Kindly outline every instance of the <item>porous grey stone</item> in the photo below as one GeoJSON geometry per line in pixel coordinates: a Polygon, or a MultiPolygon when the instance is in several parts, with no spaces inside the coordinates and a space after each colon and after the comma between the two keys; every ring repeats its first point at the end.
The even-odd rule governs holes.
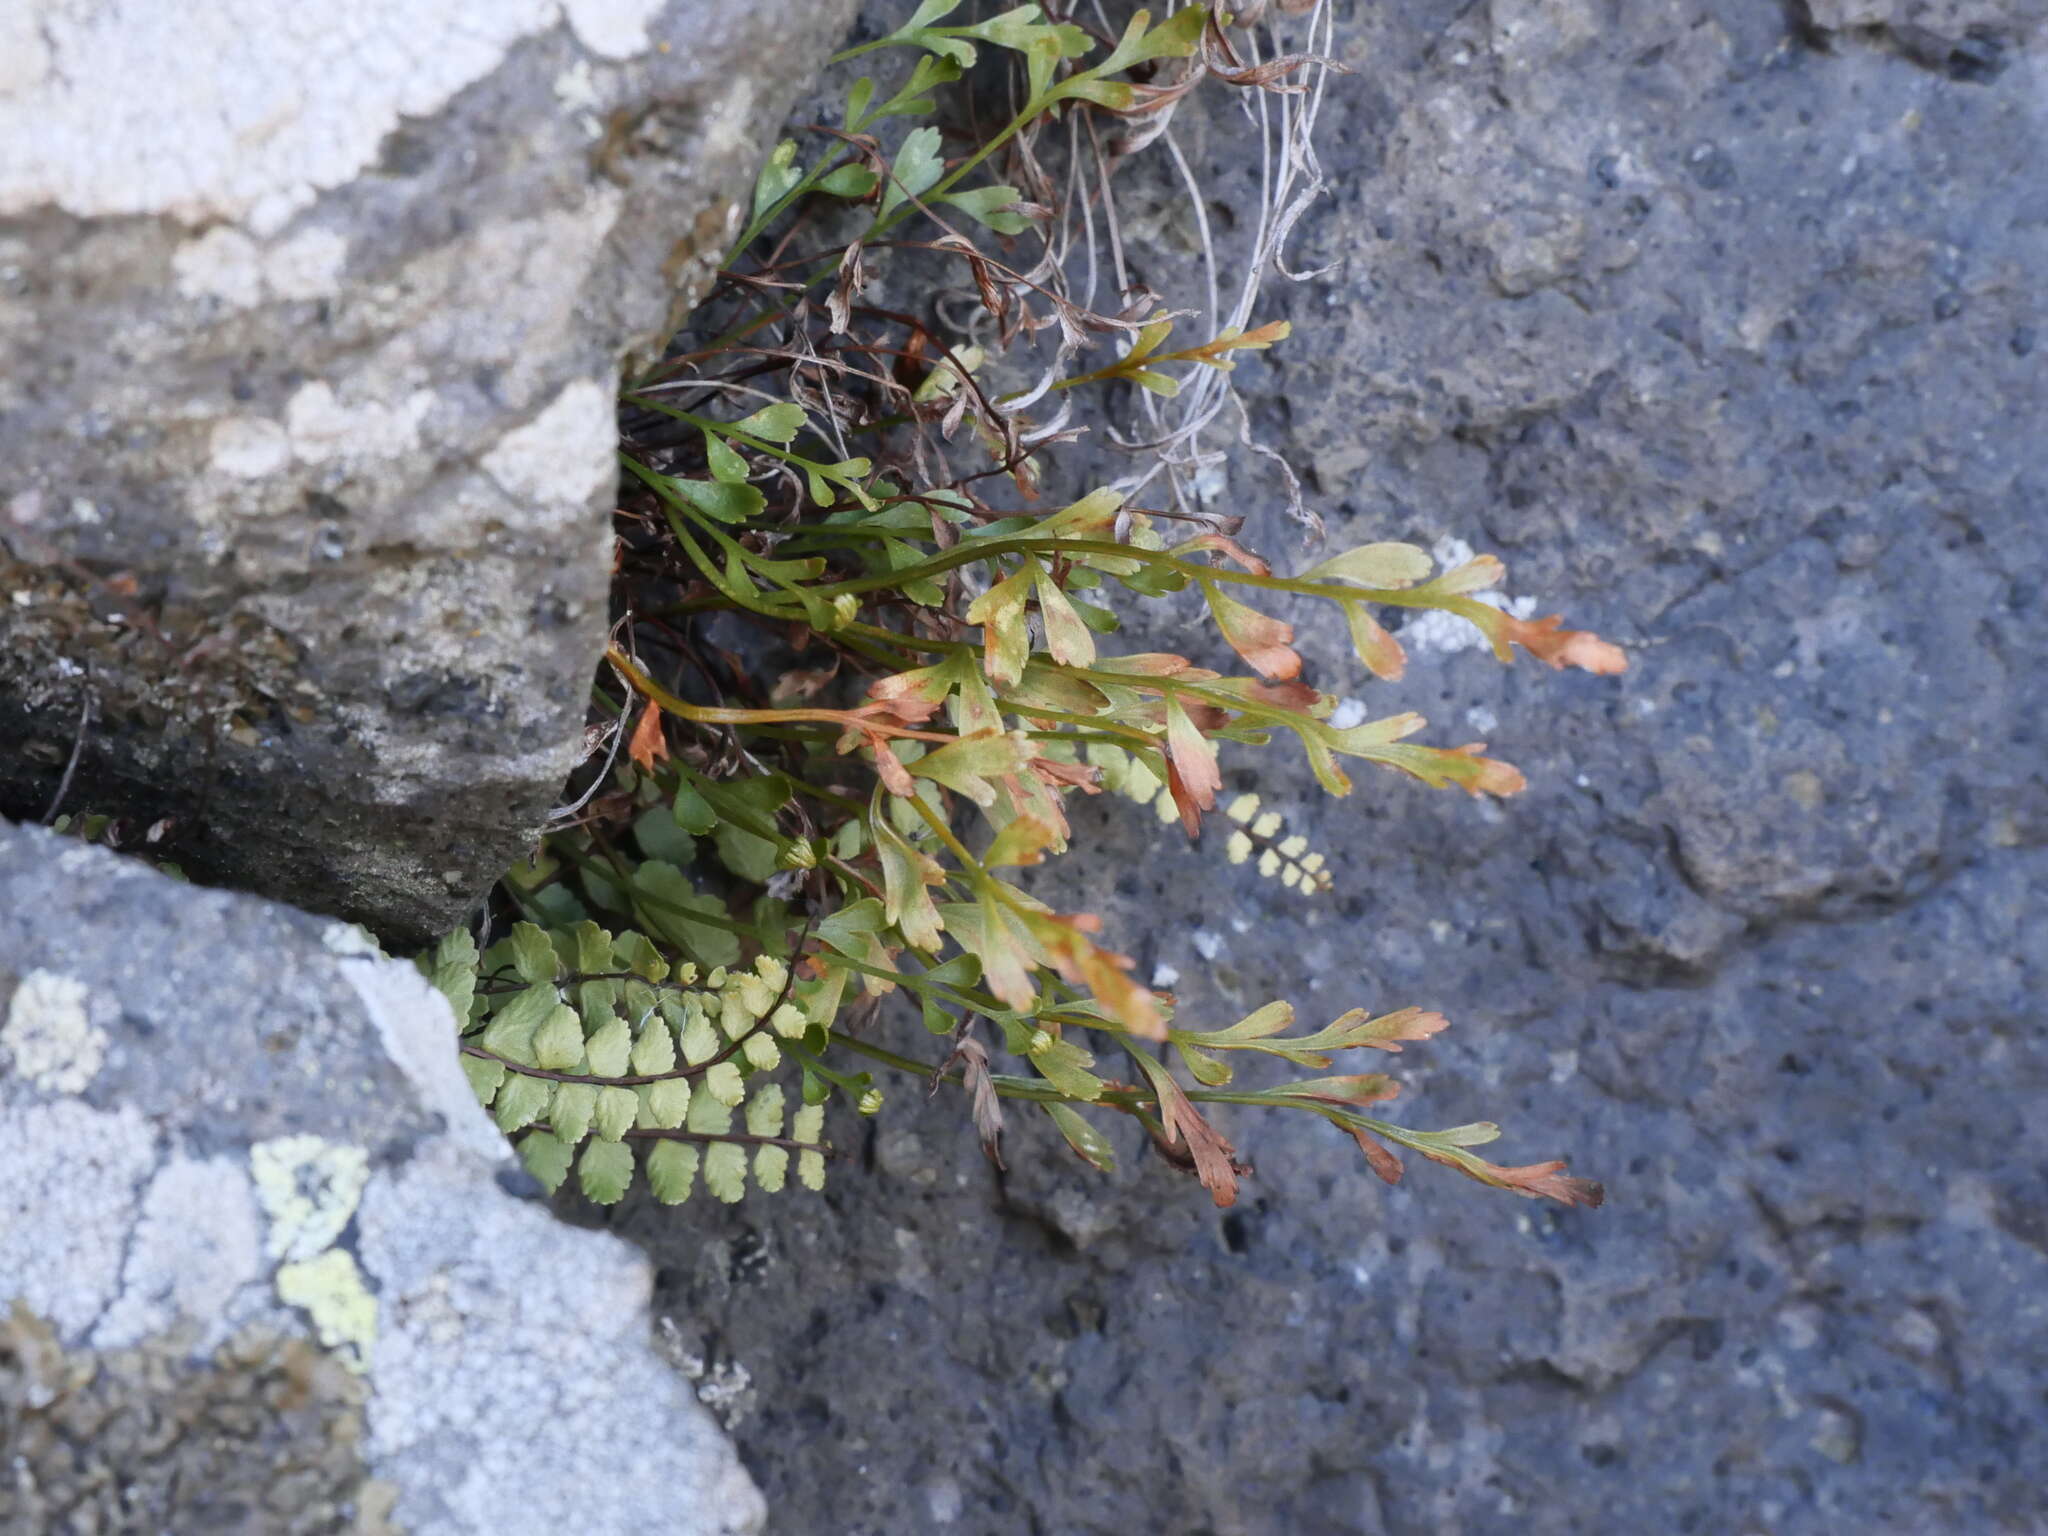
{"type": "Polygon", "coordinates": [[[1898,46],[1908,57],[1961,78],[1969,78],[1995,63],[2004,45],[2029,40],[2048,17],[2048,7],[2039,0],[1793,0],[1792,17],[1822,39],[1842,35],[1898,46]]]}
{"type": "Polygon", "coordinates": [[[539,1533],[578,1529],[742,1533],[760,1528],[761,1497],[688,1385],[653,1349],[647,1263],[621,1242],[564,1228],[539,1204],[508,1192],[523,1181],[457,1067],[448,1004],[410,966],[382,958],[357,929],[248,897],[193,889],[130,860],[44,832],[0,825],[0,1446],[0,1528],[539,1533]]]}
{"type": "MultiPolygon", "coordinates": [[[[1420,1127],[1498,1118],[1502,1162],[1561,1155],[1609,1187],[1598,1212],[1517,1203],[1418,1162],[1390,1191],[1326,1125],[1265,1111],[1216,1116],[1258,1170],[1227,1214],[1120,1128],[1121,1173],[1099,1178],[1015,1104],[1002,1179],[982,1163],[963,1103],[900,1088],[821,1202],[763,1200],[689,1218],[631,1202],[611,1217],[662,1265],[658,1303],[694,1320],[693,1349],[748,1372],[761,1406],[734,1433],[789,1530],[1269,1533],[2037,1532],[2048,1364],[2048,1029],[2048,785],[2043,778],[2048,530],[2040,233],[2048,216],[2048,71],[2028,6],[1882,7],[1888,19],[1998,25],[1996,68],[1961,68],[1862,30],[1842,5],[1832,34],[1773,4],[1400,1],[1340,8],[1339,49],[1358,74],[1331,86],[1320,136],[1335,195],[1301,226],[1292,264],[1346,263],[1331,281],[1269,292],[1294,336],[1236,372],[1263,438],[1306,472],[1335,549],[1373,539],[1458,540],[1505,557],[1512,593],[1627,644],[1634,666],[1618,681],[1496,663],[1411,624],[1408,678],[1372,684],[1331,612],[1291,608],[1311,679],[1380,713],[1419,708],[1439,743],[1481,739],[1529,773],[1530,790],[1498,807],[1361,771],[1351,799],[1324,799],[1289,746],[1224,752],[1232,788],[1258,790],[1334,861],[1336,891],[1314,904],[1160,833],[1150,813],[1093,801],[1075,809],[1080,851],[1033,887],[1064,909],[1097,910],[1145,977],[1171,966],[1188,1024],[1216,1027],[1279,995],[1315,1025],[1354,1005],[1439,1007],[1454,1027],[1386,1064],[1409,1086],[1390,1114],[1420,1127]]],[[[1123,171],[1132,275],[1179,303],[1198,292],[1192,221],[1169,165],[1123,171]]],[[[1235,105],[1196,94],[1173,126],[1219,213],[1256,195],[1235,105]]],[[[1283,569],[1308,564],[1271,483],[1248,459],[1217,499],[1283,569]]],[[[1193,609],[1158,620],[1128,601],[1126,643],[1233,666],[1193,609]]],[[[914,1023],[892,1043],[931,1052],[914,1023]]]]}
{"type": "Polygon", "coordinates": [[[531,0],[489,5],[366,0],[346,23],[255,0],[191,10],[107,0],[81,6],[36,1],[0,28],[0,507],[0,813],[41,818],[82,739],[67,808],[170,826],[161,845],[196,875],[362,922],[401,942],[443,932],[527,846],[580,752],[587,688],[606,620],[614,397],[622,356],[645,355],[715,268],[777,119],[845,24],[846,0],[531,0]]]}

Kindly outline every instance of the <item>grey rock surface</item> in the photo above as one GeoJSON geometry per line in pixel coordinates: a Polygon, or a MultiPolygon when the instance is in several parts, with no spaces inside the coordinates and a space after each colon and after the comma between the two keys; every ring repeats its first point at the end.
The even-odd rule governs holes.
{"type": "MultiPolygon", "coordinates": [[[[2042,756],[2048,543],[2042,232],[2048,225],[2048,72],[2034,6],[1515,3],[1397,0],[1342,8],[1338,47],[1359,73],[1331,91],[1322,138],[1335,198],[1303,222],[1294,263],[1345,262],[1331,281],[1272,293],[1295,337],[1237,374],[1264,437],[1307,472],[1336,548],[1373,538],[1456,539],[1506,558],[1512,592],[1630,646],[1634,668],[1619,681],[1512,668],[1413,625],[1404,683],[1364,679],[1334,614],[1293,612],[1312,678],[1381,712],[1422,708],[1439,742],[1485,739],[1530,775],[1528,793],[1497,808],[1382,777],[1330,802],[1285,748],[1225,755],[1235,788],[1257,788],[1335,861],[1336,893],[1312,904],[1159,834],[1149,814],[1095,803],[1061,903],[1100,911],[1146,973],[1175,969],[1185,1018],[1219,1025],[1278,995],[1318,1023],[1355,1004],[1441,1007],[1454,1029],[1397,1059],[1409,1124],[1501,1119],[1503,1162],[1563,1154],[1610,1189],[1600,1212],[1522,1205],[1421,1165],[1389,1191],[1327,1127],[1246,1113],[1220,1119],[1259,1170],[1229,1214],[1127,1137],[1123,1172],[1103,1180],[1014,1113],[1006,1179],[981,1162],[964,1104],[902,1089],[824,1196],[678,1214],[629,1204],[609,1218],[661,1264],[656,1304],[697,1320],[696,1349],[751,1385],[730,1418],[784,1532],[1133,1533],[2040,1532],[2048,1370],[2048,1077],[2048,792],[2042,756]],[[1982,68],[1903,45],[1893,22],[1981,47],[1982,68]]],[[[1134,163],[1123,195],[1139,279],[1187,295],[1192,235],[1167,170],[1134,163]]],[[[1251,200],[1240,118],[1198,96],[1174,127],[1220,213],[1251,200]]],[[[1283,564],[1304,556],[1257,467],[1234,471],[1225,503],[1283,564]]],[[[1225,655],[1188,614],[1132,638],[1225,655]]]]}
{"type": "Polygon", "coordinates": [[[83,739],[68,808],[172,825],[165,845],[195,875],[367,923],[389,938],[418,941],[445,931],[526,847],[581,751],[586,693],[605,627],[616,386],[621,357],[659,345],[678,304],[702,289],[736,226],[755,166],[796,89],[845,28],[846,0],[527,0],[505,5],[374,0],[351,7],[347,25],[261,2],[188,9],[105,0],[82,6],[34,1],[0,18],[0,526],[0,814],[40,819],[83,739]]]}
{"type": "Polygon", "coordinates": [[[517,1191],[528,1184],[471,1094],[454,1057],[449,1007],[411,966],[382,958],[356,928],[247,897],[192,889],[133,861],[44,832],[0,825],[0,1459],[0,1530],[519,1533],[606,1531],[755,1532],[761,1497],[685,1380],[653,1348],[647,1263],[621,1242],[567,1229],[517,1191]]]}

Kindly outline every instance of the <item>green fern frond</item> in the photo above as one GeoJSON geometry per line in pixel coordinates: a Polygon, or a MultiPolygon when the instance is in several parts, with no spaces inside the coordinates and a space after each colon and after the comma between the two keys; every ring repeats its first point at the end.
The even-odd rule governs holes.
{"type": "Polygon", "coordinates": [[[694,963],[673,967],[641,933],[616,935],[585,919],[560,930],[523,922],[481,958],[466,932],[453,933],[417,965],[464,1019],[461,1065],[478,1100],[516,1144],[524,1165],[552,1194],[573,1170],[583,1194],[601,1205],[622,1199],[634,1179],[637,1147],[655,1199],[672,1204],[688,1199],[701,1170],[705,1189],[727,1203],[742,1198],[749,1180],[770,1192],[783,1188],[791,1151],[798,1153],[800,1182],[822,1188],[825,1153],[822,1104],[798,1112],[796,1134],[783,1136],[784,1089],[767,1078],[783,1064],[782,1039],[802,1035],[808,1022],[785,1001],[793,977],[781,960],[764,955],[749,969],[715,968],[700,986],[694,963]],[[744,1130],[733,1130],[734,1112],[744,1112],[744,1130]]]}

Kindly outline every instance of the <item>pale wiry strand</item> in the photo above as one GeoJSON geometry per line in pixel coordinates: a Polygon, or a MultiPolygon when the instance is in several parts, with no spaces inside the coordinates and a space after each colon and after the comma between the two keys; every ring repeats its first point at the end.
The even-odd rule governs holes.
{"type": "MultiPolygon", "coordinates": [[[[1179,419],[1163,437],[1155,440],[1156,446],[1174,469],[1196,474],[1216,457],[1190,452],[1198,435],[1218,414],[1229,391],[1228,375],[1219,370],[1196,368],[1171,403],[1171,414],[1179,419]]],[[[1174,136],[1168,133],[1163,142],[1185,189],[1195,217],[1206,282],[1207,315],[1213,319],[1220,314],[1218,259],[1206,209],[1204,190],[1174,136]]],[[[1157,410],[1147,414],[1155,420],[1168,413],[1157,410]]]]}
{"type": "Polygon", "coordinates": [[[1071,352],[1063,347],[1041,373],[1038,379],[1022,393],[1000,402],[997,408],[1006,415],[1016,417],[1046,395],[1066,372],[1066,361],[1071,352]]]}
{"type": "MultiPolygon", "coordinates": [[[[1288,270],[1281,254],[1288,235],[1325,186],[1311,140],[1332,66],[1327,57],[1334,26],[1327,4],[1319,4],[1308,15],[1307,55],[1287,55],[1278,34],[1278,17],[1264,47],[1256,28],[1247,36],[1241,70],[1264,78],[1275,60],[1298,59],[1309,80],[1298,90],[1249,89],[1240,101],[1260,145],[1258,215],[1251,237],[1252,250],[1227,312],[1220,296],[1219,264],[1202,188],[1173,133],[1159,134],[1194,212],[1201,250],[1212,331],[1252,326],[1268,270],[1300,282],[1322,274],[1288,270]]],[[[1321,520],[1303,502],[1299,479],[1277,453],[1254,440],[1248,417],[1226,371],[1197,367],[1171,400],[1143,393],[1136,402],[1143,425],[1139,432],[1105,434],[1117,448],[1152,460],[1116,483],[1129,495],[1166,474],[1177,511],[1190,512],[1189,495],[1206,471],[1228,462],[1223,448],[1204,446],[1204,437],[1228,408],[1236,408],[1236,440],[1279,469],[1287,496],[1287,513],[1313,537],[1321,536],[1321,520]]],[[[1119,282],[1127,281],[1120,236],[1100,145],[1096,146],[1094,169],[1103,189],[1105,234],[1119,282]]]]}
{"type": "Polygon", "coordinates": [[[1165,146],[1189,195],[1190,205],[1196,221],[1205,274],[1207,305],[1206,313],[1213,317],[1220,312],[1218,262],[1203,190],[1174,135],[1168,133],[1165,137],[1165,146]]]}
{"type": "Polygon", "coordinates": [[[783,492],[792,506],[800,505],[807,490],[806,482],[794,467],[781,461],[771,461],[771,473],[764,477],[755,477],[765,481],[780,484],[783,492]]]}
{"type": "Polygon", "coordinates": [[[1284,144],[1284,172],[1280,196],[1288,200],[1273,222],[1270,237],[1262,243],[1261,264],[1268,263],[1290,280],[1302,283],[1330,272],[1337,262],[1305,273],[1295,273],[1284,264],[1284,245],[1295,224],[1325,189],[1326,184],[1314,146],[1314,133],[1333,66],[1325,60],[1334,43],[1334,23],[1328,5],[1321,5],[1309,14],[1309,49],[1317,58],[1309,67],[1312,73],[1307,96],[1298,103],[1286,99],[1283,104],[1284,144]],[[1302,180],[1299,190],[1292,190],[1296,176],[1302,180]]]}
{"type": "MultiPolygon", "coordinates": [[[[1312,140],[1332,67],[1320,57],[1306,67],[1312,76],[1303,95],[1282,94],[1278,99],[1281,143],[1276,175],[1272,167],[1271,140],[1263,134],[1261,215],[1254,243],[1254,254],[1230,322],[1243,327],[1251,322],[1265,272],[1270,269],[1298,283],[1327,273],[1332,267],[1301,273],[1289,271],[1283,260],[1284,244],[1295,223],[1322,193],[1325,185],[1312,140]]],[[[1323,536],[1323,519],[1304,503],[1299,478],[1281,455],[1255,439],[1248,412],[1225,378],[1222,396],[1237,407],[1240,443],[1258,457],[1277,466],[1288,494],[1288,515],[1315,541],[1323,536]]],[[[1317,5],[1308,15],[1308,52],[1325,57],[1333,44],[1333,19],[1327,3],[1317,5]]],[[[1273,110],[1266,92],[1258,92],[1263,131],[1273,110]]],[[[1257,37],[1250,42],[1256,64],[1257,37]]],[[[1273,51],[1281,51],[1276,34],[1273,51]]]]}
{"type": "Polygon", "coordinates": [[[933,310],[941,328],[950,334],[964,336],[969,342],[986,347],[998,341],[999,320],[991,314],[978,294],[949,291],[936,294],[932,299],[933,310]]]}
{"type": "Polygon", "coordinates": [[[1006,180],[1017,186],[1026,199],[1050,208],[1056,204],[1056,189],[1052,178],[1039,160],[1036,150],[1036,130],[1028,130],[1017,133],[1005,150],[1007,169],[1006,180]]]}
{"type": "Polygon", "coordinates": [[[793,368],[785,376],[785,387],[788,399],[804,410],[808,418],[820,418],[830,410],[830,403],[814,383],[801,369],[793,368]]]}
{"type": "MultiPolygon", "coordinates": [[[[590,782],[581,795],[573,801],[556,807],[550,811],[543,825],[543,830],[552,831],[573,821],[590,801],[610,780],[620,747],[627,735],[626,725],[638,697],[629,685],[621,690],[624,702],[617,720],[597,729],[602,733],[597,740],[608,740],[608,749],[603,768],[590,782]]],[[[597,744],[586,730],[586,759],[595,753],[597,744]]],[[[623,623],[614,629],[614,637],[624,627],[623,623]]]]}
{"type": "MultiPolygon", "coordinates": [[[[1203,455],[1198,448],[1199,434],[1220,408],[1222,396],[1227,390],[1227,376],[1219,371],[1198,367],[1166,409],[1149,396],[1148,420],[1156,424],[1177,418],[1160,445],[1159,454],[1167,469],[1177,510],[1191,511],[1190,492],[1198,499],[1201,472],[1218,461],[1221,455],[1203,455]]],[[[1195,219],[1204,272],[1208,315],[1213,322],[1220,310],[1217,257],[1204,190],[1174,135],[1167,131],[1161,139],[1186,192],[1195,219]]]]}
{"type": "Polygon", "coordinates": [[[1176,106],[1183,97],[1197,87],[1208,71],[1199,56],[1170,62],[1171,78],[1161,84],[1141,89],[1149,92],[1149,98],[1128,111],[1123,129],[1109,144],[1112,165],[1137,154],[1168,131],[1176,106]]]}
{"type": "Polygon", "coordinates": [[[1093,306],[1099,278],[1093,205],[1083,184],[1083,157],[1081,151],[1079,113],[1070,116],[1069,151],[1069,206],[1078,205],[1084,224],[1083,250],[1086,264],[1086,275],[1078,302],[1086,306],[1093,306]]]}
{"type": "Polygon", "coordinates": [[[1066,425],[1072,414],[1073,405],[1070,397],[1062,397],[1058,409],[1049,421],[1035,424],[1019,436],[1020,445],[1025,448],[1034,448],[1056,440],[1066,440],[1086,430],[1086,427],[1069,431],[1066,425]]]}
{"type": "Polygon", "coordinates": [[[941,485],[950,483],[953,478],[952,468],[942,445],[934,444],[930,435],[920,427],[911,436],[911,463],[916,472],[916,484],[941,485]]]}
{"type": "Polygon", "coordinates": [[[1092,115],[1088,120],[1089,161],[1092,167],[1103,215],[1103,229],[1116,291],[1120,297],[1127,294],[1132,286],[1127,269],[1119,220],[1110,181],[1111,161],[1100,142],[1092,115]]]}
{"type": "Polygon", "coordinates": [[[813,374],[817,395],[824,407],[822,414],[835,448],[842,460],[851,457],[845,441],[840,403],[833,393],[830,369],[826,368],[816,349],[809,330],[799,331],[796,351],[800,360],[791,371],[792,382],[805,373],[813,374]]]}
{"type": "MultiPolygon", "coordinates": [[[[1119,294],[1128,296],[1132,288],[1124,251],[1120,221],[1110,178],[1113,161],[1100,141],[1091,118],[1088,130],[1088,153],[1091,170],[1099,190],[1105,243],[1119,294]]],[[[1184,488],[1174,471],[1171,456],[1161,454],[1152,465],[1114,482],[1116,488],[1127,496],[1133,495],[1165,470],[1177,510],[1186,511],[1184,488]]],[[[1164,420],[1157,396],[1143,390],[1136,399],[1152,439],[1170,438],[1174,428],[1164,420]]],[[[1121,442],[1117,434],[1107,434],[1111,442],[1121,442]]]]}
{"type": "Polygon", "coordinates": [[[733,353],[768,359],[778,359],[794,365],[800,364],[814,371],[829,371],[851,379],[859,379],[886,389],[892,385],[886,374],[839,357],[796,346],[766,347],[734,347],[733,353]]]}
{"type": "Polygon", "coordinates": [[[1324,534],[1324,524],[1319,514],[1306,506],[1299,478],[1283,455],[1257,440],[1253,435],[1249,415],[1240,397],[1233,391],[1229,397],[1239,416],[1239,443],[1249,451],[1275,465],[1287,489],[1289,517],[1305,528],[1311,541],[1320,541],[1324,534]]]}
{"type": "MultiPolygon", "coordinates": [[[[804,336],[804,345],[786,347],[734,348],[734,352],[791,363],[783,394],[771,398],[786,399],[802,407],[808,414],[832,420],[837,429],[842,409],[836,397],[827,394],[811,376],[838,375],[846,380],[863,382],[880,390],[885,398],[902,394],[901,387],[885,373],[858,366],[841,358],[817,353],[804,336]]],[[[854,406],[845,407],[845,424],[856,426],[861,424],[854,406]]],[[[698,381],[708,387],[712,381],[698,381]]]]}
{"type": "Polygon", "coordinates": [[[1020,284],[1044,289],[1049,293],[1064,293],[1066,284],[1065,257],[1058,245],[1049,242],[1034,265],[1015,274],[1015,280],[1020,284]]]}

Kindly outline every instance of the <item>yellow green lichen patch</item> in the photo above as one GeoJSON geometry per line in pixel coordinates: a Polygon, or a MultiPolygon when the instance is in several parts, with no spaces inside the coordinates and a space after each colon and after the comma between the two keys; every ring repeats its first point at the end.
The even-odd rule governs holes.
{"type": "Polygon", "coordinates": [[[330,1142],[311,1134],[270,1139],[250,1149],[251,1172],[269,1225],[266,1246],[271,1258],[295,1261],[310,1259],[331,1245],[353,1215],[368,1176],[367,1153],[360,1147],[330,1142]]]}
{"type": "Polygon", "coordinates": [[[375,1330],[376,1306],[351,1255],[332,1246],[355,1212],[369,1173],[365,1149],[306,1134],[258,1142],[250,1151],[252,1175],[269,1224],[266,1246],[271,1257],[284,1260],[274,1278],[279,1299],[308,1313],[320,1340],[352,1370],[365,1370],[375,1330]]]}
{"type": "Polygon", "coordinates": [[[275,1280],[280,1299],[307,1312],[322,1343],[353,1371],[366,1370],[376,1329],[377,1303],[365,1285],[353,1257],[343,1249],[330,1248],[314,1257],[280,1266],[275,1280]]]}

